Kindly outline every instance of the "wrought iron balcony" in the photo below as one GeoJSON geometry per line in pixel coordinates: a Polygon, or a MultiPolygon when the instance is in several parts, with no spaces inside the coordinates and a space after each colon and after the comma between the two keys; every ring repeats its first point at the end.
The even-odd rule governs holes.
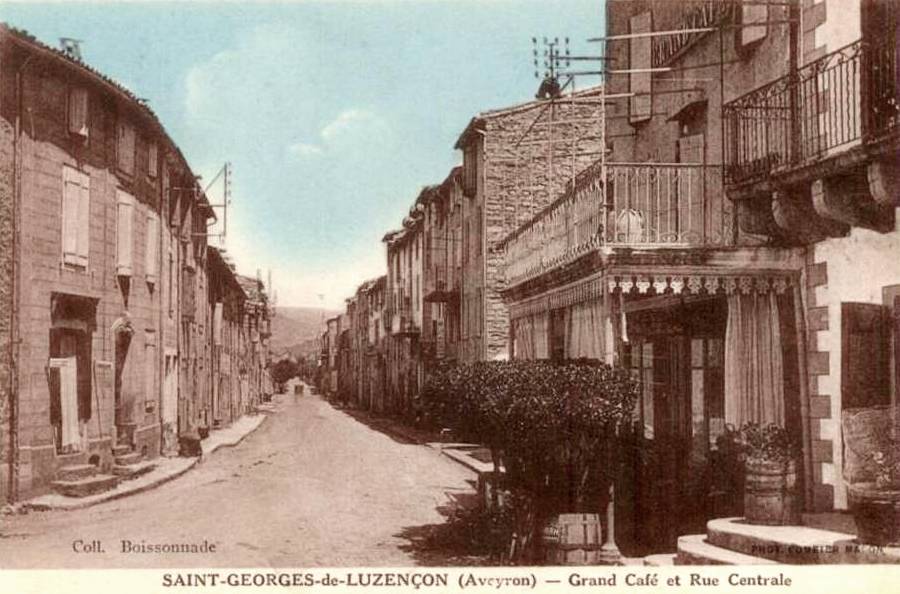
{"type": "Polygon", "coordinates": [[[834,156],[856,146],[876,142],[897,131],[899,115],[896,26],[884,28],[889,33],[854,42],[728,103],[723,107],[726,159],[726,182],[730,184],[752,183],[770,175],[834,156]]]}
{"type": "Polygon", "coordinates": [[[426,288],[423,299],[425,302],[444,303],[458,303],[459,299],[459,288],[458,284],[450,284],[455,281],[448,272],[448,268],[444,265],[433,265],[429,271],[429,275],[426,279],[426,288]]]}
{"type": "Polygon", "coordinates": [[[506,278],[509,285],[514,285],[566,264],[590,251],[604,246],[646,248],[718,246],[733,244],[733,216],[730,204],[723,196],[720,167],[697,164],[611,163],[604,166],[596,164],[582,173],[565,194],[500,243],[506,257],[506,278]]]}

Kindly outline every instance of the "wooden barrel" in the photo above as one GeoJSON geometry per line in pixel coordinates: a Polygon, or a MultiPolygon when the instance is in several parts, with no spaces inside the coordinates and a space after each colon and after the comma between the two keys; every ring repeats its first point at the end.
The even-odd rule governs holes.
{"type": "Polygon", "coordinates": [[[577,513],[560,514],[549,521],[544,528],[542,536],[546,563],[554,565],[596,565],[599,561],[599,555],[602,542],[602,528],[599,514],[577,513]]]}
{"type": "Polygon", "coordinates": [[[752,524],[775,525],[786,525],[799,524],[799,513],[796,496],[796,487],[797,481],[795,465],[792,461],[788,463],[749,459],[746,463],[746,474],[744,504],[745,519],[752,524]]]}

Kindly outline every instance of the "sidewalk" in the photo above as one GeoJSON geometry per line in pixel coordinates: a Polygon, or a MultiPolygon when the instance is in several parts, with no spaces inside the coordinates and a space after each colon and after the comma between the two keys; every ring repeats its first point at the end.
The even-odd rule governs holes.
{"type": "MultiPolygon", "coordinates": [[[[153,470],[135,479],[123,481],[111,490],[80,498],[69,497],[54,493],[44,495],[22,502],[22,509],[39,511],[62,510],[66,511],[84,508],[146,491],[181,476],[200,462],[202,457],[185,458],[181,457],[167,458],[161,457],[153,460],[156,466],[153,470]]],[[[233,447],[262,425],[266,418],[266,414],[245,415],[227,428],[213,431],[201,444],[204,456],[208,456],[222,447],[233,447]]]]}

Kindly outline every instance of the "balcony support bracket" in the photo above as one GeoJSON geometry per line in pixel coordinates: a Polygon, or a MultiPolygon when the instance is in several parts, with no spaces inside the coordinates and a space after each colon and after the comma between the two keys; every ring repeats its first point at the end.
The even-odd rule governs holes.
{"type": "Polygon", "coordinates": [[[900,173],[895,164],[883,161],[874,161],[867,166],[867,177],[869,189],[875,201],[884,206],[893,208],[900,207],[900,173]]]}
{"type": "Polygon", "coordinates": [[[788,192],[784,190],[777,190],[773,192],[771,206],[774,219],[777,225],[792,243],[808,244],[817,242],[830,237],[837,237],[845,235],[849,230],[848,226],[824,219],[818,215],[809,197],[797,192],[788,192]]]}

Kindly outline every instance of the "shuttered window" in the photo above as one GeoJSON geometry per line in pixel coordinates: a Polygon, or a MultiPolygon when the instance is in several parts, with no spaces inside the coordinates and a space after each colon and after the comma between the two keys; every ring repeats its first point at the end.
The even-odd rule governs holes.
{"type": "Polygon", "coordinates": [[[463,157],[463,195],[470,197],[475,196],[477,191],[477,159],[478,153],[476,143],[472,141],[465,147],[463,157]]]}
{"type": "Polygon", "coordinates": [[[841,312],[842,349],[841,366],[841,388],[843,409],[890,404],[890,361],[891,327],[888,307],[876,304],[860,303],[842,303],[841,312]]]}
{"type": "Polygon", "coordinates": [[[739,30],[739,42],[742,47],[748,46],[762,40],[767,34],[767,25],[765,24],[768,19],[768,8],[765,4],[744,2],[741,7],[741,22],[742,26],[739,30]],[[747,26],[755,23],[762,23],[757,26],[747,26]]]}
{"type": "MultiPolygon", "coordinates": [[[[629,70],[643,69],[647,72],[636,72],[629,74],[629,88],[631,93],[641,94],[630,98],[630,113],[629,122],[634,123],[649,120],[652,112],[652,76],[649,70],[651,66],[651,37],[637,37],[629,40],[629,47],[630,57],[629,70]]],[[[650,12],[645,12],[630,18],[630,30],[631,34],[648,33],[652,31],[652,18],[650,12]]]]}
{"type": "Polygon", "coordinates": [[[131,276],[133,272],[133,221],[134,197],[118,189],[117,197],[117,276],[131,276]]]}
{"type": "Polygon", "coordinates": [[[117,152],[118,166],[121,171],[130,175],[134,175],[135,149],[135,139],[136,135],[134,127],[126,121],[120,120],[117,126],[117,152]]]}
{"type": "Polygon", "coordinates": [[[160,243],[159,230],[159,216],[154,212],[149,212],[147,218],[146,246],[145,253],[145,268],[146,282],[150,284],[156,284],[159,272],[159,247],[160,243]]]}
{"type": "Polygon", "coordinates": [[[157,177],[158,165],[158,144],[155,142],[150,142],[148,148],[148,175],[153,178],[157,177]]]}
{"type": "Polygon", "coordinates": [[[704,134],[696,134],[689,136],[685,136],[678,139],[678,161],[681,163],[691,163],[702,164],[704,161],[704,155],[705,141],[704,134]]]}
{"type": "Polygon", "coordinates": [[[89,254],[90,220],[90,179],[88,175],[66,165],[63,169],[62,228],[62,251],[64,264],[79,267],[87,267],[89,254]]]}
{"type": "Polygon", "coordinates": [[[86,89],[76,87],[69,90],[68,117],[68,129],[70,133],[82,136],[86,138],[88,135],[88,94],[86,89]]]}

